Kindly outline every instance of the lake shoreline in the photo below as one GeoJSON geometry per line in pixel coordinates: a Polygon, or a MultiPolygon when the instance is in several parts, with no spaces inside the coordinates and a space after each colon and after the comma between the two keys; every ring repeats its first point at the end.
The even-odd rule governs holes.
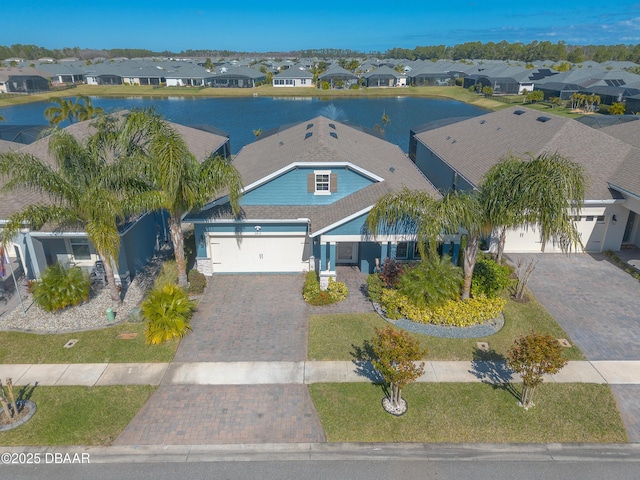
{"type": "Polygon", "coordinates": [[[355,90],[324,90],[313,88],[263,86],[255,88],[200,88],[174,87],[154,88],[150,86],[103,86],[81,85],[74,88],[21,96],[5,96],[0,93],[0,107],[10,106],[50,100],[51,98],[72,97],[79,95],[110,98],[134,97],[165,98],[175,97],[196,98],[273,97],[356,98],[416,97],[457,100],[477,107],[489,110],[498,110],[509,105],[491,99],[476,95],[460,87],[403,87],[381,88],[363,88],[355,90]]]}

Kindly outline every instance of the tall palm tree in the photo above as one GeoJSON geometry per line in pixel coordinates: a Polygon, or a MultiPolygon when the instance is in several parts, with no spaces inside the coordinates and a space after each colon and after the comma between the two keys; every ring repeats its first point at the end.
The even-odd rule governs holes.
{"type": "Polygon", "coordinates": [[[137,179],[126,174],[127,168],[123,164],[127,159],[110,158],[96,146],[91,138],[84,144],[64,130],[55,130],[49,138],[49,150],[56,163],[54,167],[29,154],[11,153],[0,155],[0,174],[8,179],[3,189],[26,188],[48,196],[53,202],[29,205],[11,216],[3,232],[5,240],[14,237],[26,222],[31,228],[38,229],[48,222],[64,229],[70,227],[83,228],[98,254],[103,259],[112,301],[116,306],[121,300],[115,282],[111,261],[117,262],[120,245],[118,226],[135,207],[136,203],[130,199],[137,192],[142,192],[143,184],[137,179]]]}
{"type": "Polygon", "coordinates": [[[498,231],[497,262],[501,263],[508,229],[518,227],[524,223],[524,209],[519,205],[522,199],[514,187],[514,181],[518,176],[522,164],[522,160],[512,155],[508,155],[495,165],[485,174],[480,191],[480,199],[488,221],[493,229],[498,231]]]}
{"type": "Polygon", "coordinates": [[[541,231],[542,251],[550,240],[564,251],[574,250],[582,246],[580,237],[572,218],[579,213],[583,205],[587,178],[583,167],[558,153],[552,154],[544,154],[524,160],[514,156],[507,156],[487,172],[480,189],[480,195],[484,211],[491,226],[499,231],[497,258],[500,262],[504,249],[507,229],[536,224],[541,231]]]}
{"type": "Polygon", "coordinates": [[[146,199],[154,209],[165,209],[169,214],[169,226],[178,272],[178,283],[181,287],[187,284],[186,264],[182,226],[182,219],[186,213],[202,206],[223,192],[228,193],[231,207],[234,214],[239,212],[239,201],[242,185],[240,174],[227,158],[211,156],[200,163],[189,150],[182,136],[157,114],[148,110],[140,110],[129,113],[117,128],[117,132],[112,137],[124,152],[145,168],[144,176],[149,183],[150,190],[146,199]]]}
{"type": "Polygon", "coordinates": [[[428,256],[433,257],[436,253],[436,246],[441,235],[457,233],[462,229],[466,239],[463,250],[463,286],[461,295],[463,299],[469,298],[473,271],[475,265],[480,239],[488,231],[488,224],[482,210],[478,195],[474,192],[450,192],[440,200],[435,200],[424,191],[403,189],[402,191],[384,195],[374,206],[367,217],[367,227],[376,236],[378,232],[393,233],[395,229],[402,231],[409,227],[416,232],[419,246],[428,245],[428,256]]]}

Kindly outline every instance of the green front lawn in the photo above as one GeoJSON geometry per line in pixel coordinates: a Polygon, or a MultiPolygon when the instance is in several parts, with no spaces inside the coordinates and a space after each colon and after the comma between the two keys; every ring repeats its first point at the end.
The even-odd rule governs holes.
{"type": "MultiPolygon", "coordinates": [[[[12,430],[0,432],[0,445],[49,445],[53,446],[66,445],[110,445],[137,413],[157,387],[149,386],[70,387],[42,387],[38,386],[33,389],[30,399],[36,403],[37,411],[29,421],[21,426],[12,430]]],[[[22,390],[16,387],[16,394],[22,390]]]]}
{"type": "Polygon", "coordinates": [[[554,442],[583,443],[623,443],[628,441],[624,426],[616,409],[616,404],[608,385],[582,384],[543,384],[534,395],[535,407],[526,411],[517,405],[517,398],[509,391],[483,384],[411,384],[402,393],[409,406],[408,412],[399,418],[384,412],[381,403],[384,394],[380,386],[363,383],[340,384],[312,384],[309,390],[329,442],[414,442],[549,443],[554,442]]]}
{"type": "MultiPolygon", "coordinates": [[[[505,325],[499,332],[489,337],[461,339],[441,338],[418,334],[411,334],[419,339],[422,347],[427,349],[426,360],[473,360],[477,342],[487,342],[493,352],[491,356],[484,356],[485,359],[499,359],[504,356],[518,336],[528,334],[532,330],[547,332],[558,338],[565,338],[572,342],[545,309],[534,298],[526,303],[519,303],[509,299],[504,310],[505,325]]],[[[308,358],[312,360],[352,360],[356,358],[365,358],[360,353],[364,350],[365,342],[371,340],[375,334],[374,328],[387,326],[387,322],[374,313],[364,314],[318,315],[310,318],[309,327],[308,358]]],[[[565,350],[566,357],[570,360],[584,360],[582,355],[576,346],[565,350]]]]}
{"type": "Polygon", "coordinates": [[[78,363],[103,363],[166,362],[171,361],[179,344],[179,341],[171,341],[159,346],[146,345],[144,333],[145,323],[129,323],[125,323],[102,329],[82,332],[58,334],[35,334],[19,332],[0,332],[0,364],[78,363]],[[137,333],[137,337],[133,339],[118,339],[118,335],[124,333],[137,333]],[[71,339],[79,340],[72,348],[62,348],[71,339]]]}

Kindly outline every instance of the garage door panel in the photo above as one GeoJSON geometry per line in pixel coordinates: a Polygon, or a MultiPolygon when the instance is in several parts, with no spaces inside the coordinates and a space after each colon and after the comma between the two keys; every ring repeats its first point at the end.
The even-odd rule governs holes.
{"type": "Polygon", "coordinates": [[[308,240],[303,236],[271,236],[261,235],[257,237],[215,237],[211,239],[211,255],[214,272],[226,273],[237,272],[302,272],[307,265],[305,261],[305,246],[308,240]]]}

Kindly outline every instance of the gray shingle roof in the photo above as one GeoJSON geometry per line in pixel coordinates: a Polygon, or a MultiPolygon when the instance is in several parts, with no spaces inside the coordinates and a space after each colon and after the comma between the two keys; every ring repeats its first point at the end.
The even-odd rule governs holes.
{"type": "MultiPolygon", "coordinates": [[[[227,136],[207,132],[199,129],[191,128],[177,124],[170,123],[183,137],[190,150],[197,158],[202,160],[218,149],[228,140],[227,136]]],[[[9,216],[27,205],[40,202],[48,202],[47,198],[29,190],[17,190],[10,192],[0,192],[0,219],[8,219],[9,216]]],[[[32,155],[55,167],[55,161],[49,154],[48,149],[49,139],[45,137],[27,145],[19,145],[23,147],[16,151],[32,155]]],[[[79,139],[84,139],[91,134],[92,119],[67,126],[66,130],[79,139]]]]}
{"type": "Polygon", "coordinates": [[[632,121],[613,126],[603,128],[600,130],[635,147],[636,151],[636,155],[630,155],[625,158],[618,168],[610,178],[610,183],[614,186],[640,197],[640,121],[632,121]]]}
{"type": "MultiPolygon", "coordinates": [[[[404,187],[424,190],[435,197],[441,196],[426,178],[398,147],[382,139],[364,132],[360,128],[348,125],[320,116],[305,122],[285,128],[244,147],[235,158],[233,164],[240,171],[245,187],[258,186],[264,179],[275,172],[288,168],[294,163],[331,164],[349,163],[361,168],[383,179],[330,205],[320,206],[243,206],[243,218],[248,219],[263,219],[267,218],[282,219],[311,218],[311,234],[371,206],[385,193],[400,190],[404,187]]],[[[223,207],[215,207],[190,215],[189,219],[231,218],[223,207]]]]}
{"type": "Polygon", "coordinates": [[[478,186],[488,169],[502,157],[510,153],[524,157],[530,154],[536,156],[543,153],[559,153],[584,166],[589,176],[589,184],[586,194],[588,200],[612,199],[607,182],[624,160],[638,155],[638,150],[618,139],[570,119],[521,107],[512,107],[503,110],[417,134],[416,138],[473,184],[478,186]],[[541,117],[548,117],[548,122],[537,121],[541,117]],[[524,112],[521,116],[514,113],[519,110],[524,112]]]}

